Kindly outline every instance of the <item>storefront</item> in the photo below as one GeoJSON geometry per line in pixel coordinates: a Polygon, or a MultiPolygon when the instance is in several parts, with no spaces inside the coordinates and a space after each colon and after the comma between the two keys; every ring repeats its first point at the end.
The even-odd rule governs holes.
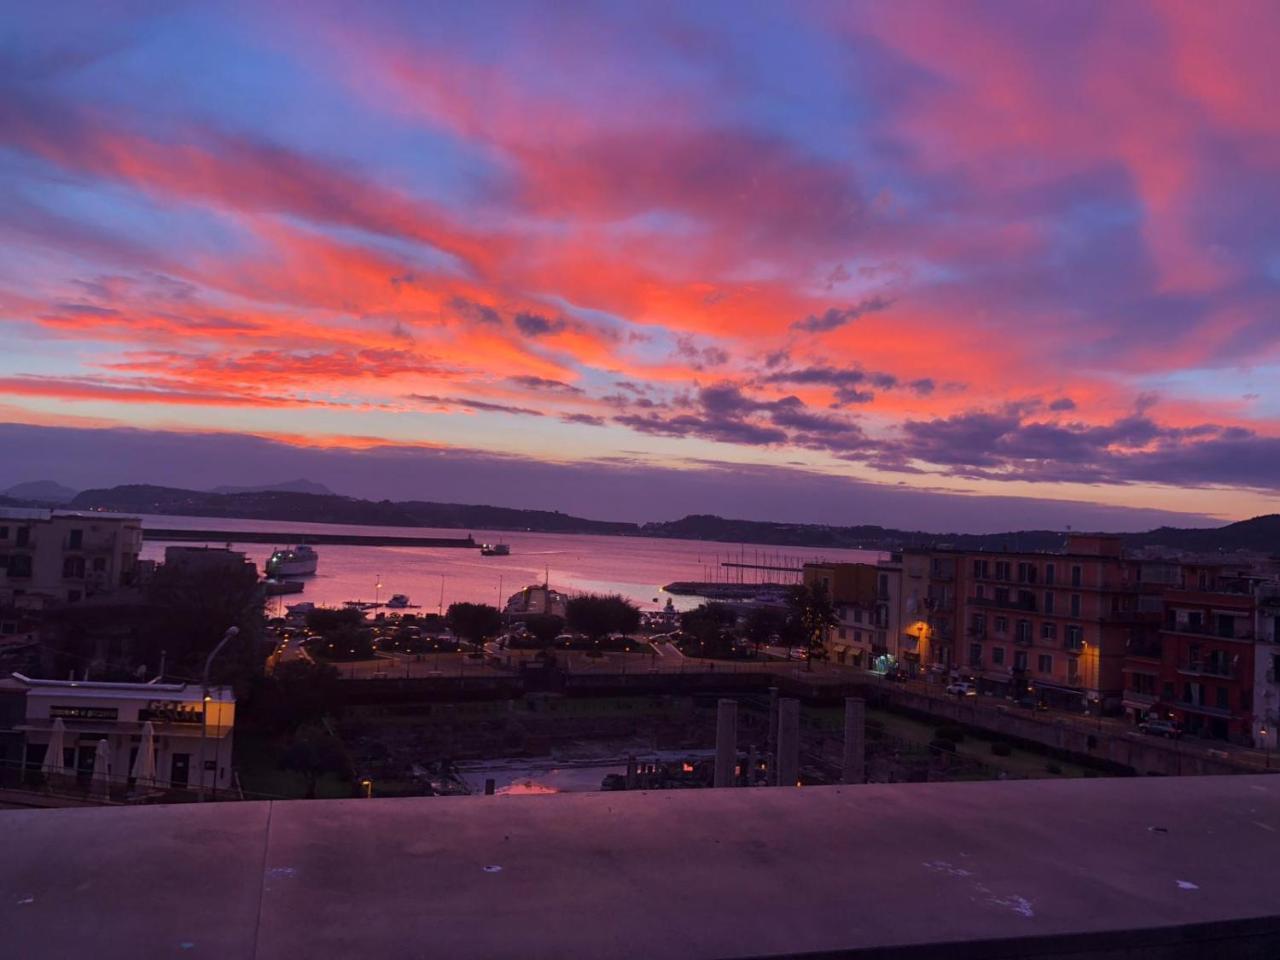
{"type": "Polygon", "coordinates": [[[41,680],[13,674],[16,687],[25,689],[24,720],[13,728],[25,738],[25,770],[36,774],[44,768],[51,739],[62,738],[62,769],[79,781],[87,781],[94,772],[99,742],[106,741],[108,776],[114,789],[127,789],[149,724],[156,774],[153,785],[161,789],[198,789],[202,784],[210,793],[231,788],[232,739],[235,703],[230,687],[209,687],[207,697],[197,684],[120,683],[41,680]]]}

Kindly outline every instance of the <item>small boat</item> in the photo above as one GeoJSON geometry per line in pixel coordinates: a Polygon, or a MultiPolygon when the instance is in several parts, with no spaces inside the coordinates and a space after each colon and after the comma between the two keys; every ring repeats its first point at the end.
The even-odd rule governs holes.
{"type": "Polygon", "coordinates": [[[266,561],[265,571],[268,576],[273,578],[297,576],[315,575],[318,562],[318,555],[312,547],[302,544],[290,549],[276,549],[266,561]]]}
{"type": "Polygon", "coordinates": [[[409,596],[402,594],[395,594],[385,603],[388,608],[402,609],[410,606],[409,596]]]}
{"type": "Polygon", "coordinates": [[[309,601],[305,601],[289,605],[285,608],[290,615],[304,615],[316,609],[315,603],[309,601]]]}
{"type": "Polygon", "coordinates": [[[509,545],[501,543],[495,544],[484,543],[481,547],[481,556],[506,556],[510,554],[510,549],[509,545]]]}
{"type": "Polygon", "coordinates": [[[304,590],[305,584],[299,580],[287,580],[268,578],[263,581],[265,595],[270,596],[299,593],[304,590]]]}

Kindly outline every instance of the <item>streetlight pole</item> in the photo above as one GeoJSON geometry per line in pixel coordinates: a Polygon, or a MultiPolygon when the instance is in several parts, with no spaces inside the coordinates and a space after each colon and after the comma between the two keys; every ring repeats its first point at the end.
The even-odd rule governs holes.
{"type": "MultiPolygon", "coordinates": [[[[202,713],[199,761],[199,785],[198,796],[200,801],[204,801],[206,797],[205,770],[205,757],[207,733],[207,717],[210,701],[209,690],[209,676],[212,663],[216,657],[229,642],[239,634],[239,627],[231,626],[226,631],[220,641],[207,657],[202,677],[202,700],[201,705],[202,713]]],[[[215,797],[216,793],[217,764],[215,760],[215,797]]]]}

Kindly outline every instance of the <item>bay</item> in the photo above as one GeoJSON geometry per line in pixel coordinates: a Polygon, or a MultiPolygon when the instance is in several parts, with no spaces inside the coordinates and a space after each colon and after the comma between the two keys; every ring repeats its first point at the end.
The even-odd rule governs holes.
{"type": "MultiPolygon", "coordinates": [[[[261,571],[273,547],[267,544],[236,542],[236,531],[267,531],[280,534],[279,547],[290,547],[308,534],[345,533],[371,535],[465,537],[469,532],[477,542],[509,543],[510,556],[482,557],[477,549],[323,545],[316,548],[320,558],[316,576],[304,578],[305,592],[273,600],[276,605],[306,601],[335,607],[349,600],[382,601],[399,592],[428,613],[461,601],[496,604],[526,586],[543,582],[568,593],[618,593],[647,610],[661,609],[667,599],[660,586],[678,580],[760,581],[795,580],[796,575],[724,568],[723,561],[797,567],[808,561],[874,562],[884,555],[874,551],[785,547],[637,537],[330,524],[165,515],[142,517],[145,528],[183,528],[218,531],[219,536],[206,544],[244,552],[261,571]]],[[[141,557],[162,562],[167,543],[145,540],[141,557]]],[[[677,610],[699,605],[698,597],[672,597],[677,610]]]]}

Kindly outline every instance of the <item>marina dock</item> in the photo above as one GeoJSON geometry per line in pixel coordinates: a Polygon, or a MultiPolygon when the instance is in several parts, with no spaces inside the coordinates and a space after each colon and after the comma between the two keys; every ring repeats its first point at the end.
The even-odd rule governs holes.
{"type": "Polygon", "coordinates": [[[254,543],[271,544],[292,543],[316,546],[323,545],[392,546],[427,548],[478,548],[479,544],[469,535],[465,537],[414,537],[398,535],[284,532],[280,531],[242,531],[143,527],[143,537],[146,541],[201,543],[254,543]]]}

